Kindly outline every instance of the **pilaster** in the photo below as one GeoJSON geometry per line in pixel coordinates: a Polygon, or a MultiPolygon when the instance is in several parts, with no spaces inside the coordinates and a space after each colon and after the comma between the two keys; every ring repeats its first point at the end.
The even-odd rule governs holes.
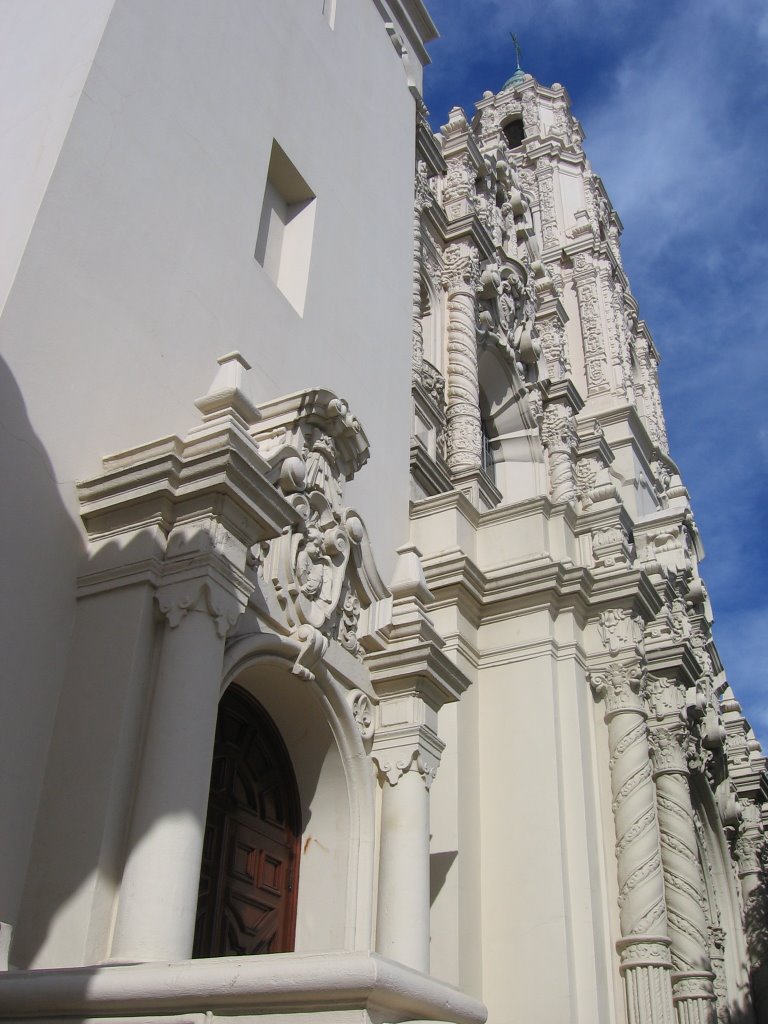
{"type": "Polygon", "coordinates": [[[377,951],[425,973],[429,971],[429,922],[430,900],[429,849],[429,789],[436,774],[444,744],[437,734],[437,713],[445,702],[457,700],[468,684],[466,678],[442,652],[443,643],[426,614],[425,603],[432,599],[423,574],[418,550],[411,544],[399,549],[399,558],[391,588],[394,600],[392,629],[387,649],[369,656],[367,662],[379,701],[377,724],[372,752],[382,789],[381,836],[376,942],[377,951]]]}

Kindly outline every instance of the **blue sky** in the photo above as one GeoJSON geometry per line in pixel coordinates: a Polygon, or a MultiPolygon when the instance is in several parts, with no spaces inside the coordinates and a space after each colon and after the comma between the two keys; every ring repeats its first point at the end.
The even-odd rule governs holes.
{"type": "Polygon", "coordinates": [[[544,83],[562,82],[586,133],[585,149],[624,223],[622,251],[631,286],[662,356],[661,383],[671,448],[689,490],[707,556],[701,568],[715,612],[714,634],[731,684],[764,747],[768,738],[768,587],[768,514],[768,423],[765,394],[768,365],[768,154],[768,4],[763,0],[683,0],[664,4],[649,0],[427,0],[442,37],[430,46],[433,64],[426,72],[425,97],[435,127],[445,122],[450,106],[462,105],[469,114],[485,89],[497,91],[516,66],[509,31],[517,32],[523,49],[522,67],[544,83]]]}

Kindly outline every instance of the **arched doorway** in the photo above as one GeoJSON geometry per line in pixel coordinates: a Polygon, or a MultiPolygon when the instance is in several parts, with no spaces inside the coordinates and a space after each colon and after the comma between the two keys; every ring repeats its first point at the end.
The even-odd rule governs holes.
{"type": "Polygon", "coordinates": [[[219,707],[207,813],[193,956],[208,957],[293,951],[294,945],[301,824],[299,796],[293,768],[281,736],[265,709],[244,690],[234,684],[225,692],[219,707]]]}

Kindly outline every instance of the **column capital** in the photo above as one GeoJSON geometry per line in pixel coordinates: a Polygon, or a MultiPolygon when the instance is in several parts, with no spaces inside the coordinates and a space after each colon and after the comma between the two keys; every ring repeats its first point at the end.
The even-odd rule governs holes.
{"type": "Polygon", "coordinates": [[[418,773],[428,790],[436,776],[442,752],[446,744],[428,729],[419,729],[400,736],[383,735],[378,730],[371,757],[375,764],[380,778],[391,786],[396,786],[407,773],[418,773]]]}
{"type": "Polygon", "coordinates": [[[175,629],[191,611],[207,612],[214,621],[218,635],[224,638],[235,624],[247,605],[253,586],[244,576],[233,587],[226,587],[213,576],[198,575],[185,579],[176,579],[163,584],[156,593],[159,609],[166,618],[170,628],[175,629]]]}
{"type": "Polygon", "coordinates": [[[652,759],[655,778],[663,774],[673,774],[688,775],[688,766],[686,752],[687,734],[680,729],[671,729],[663,727],[657,727],[649,730],[649,745],[652,759]]]}
{"type": "Polygon", "coordinates": [[[467,239],[451,243],[443,250],[443,268],[441,278],[441,283],[444,289],[449,292],[465,292],[474,298],[480,281],[481,272],[479,251],[474,242],[467,239]]]}
{"type": "Polygon", "coordinates": [[[593,693],[597,699],[605,701],[605,713],[606,719],[621,712],[634,712],[646,717],[643,695],[645,684],[645,672],[639,660],[622,659],[613,661],[595,669],[589,673],[589,680],[593,693]]]}

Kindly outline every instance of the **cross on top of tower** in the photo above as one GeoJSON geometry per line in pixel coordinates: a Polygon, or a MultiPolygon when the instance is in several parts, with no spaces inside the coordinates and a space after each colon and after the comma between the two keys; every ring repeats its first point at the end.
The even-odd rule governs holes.
{"type": "Polygon", "coordinates": [[[509,32],[510,36],[512,40],[515,51],[516,59],[516,70],[512,77],[507,80],[503,87],[505,89],[511,86],[519,85],[524,79],[524,74],[520,63],[522,51],[518,37],[515,33],[509,32]]]}
{"type": "Polygon", "coordinates": [[[522,52],[519,41],[518,36],[514,33],[510,32],[510,36],[512,40],[515,49],[516,57],[516,61],[517,71],[521,70],[520,60],[522,52]]]}

